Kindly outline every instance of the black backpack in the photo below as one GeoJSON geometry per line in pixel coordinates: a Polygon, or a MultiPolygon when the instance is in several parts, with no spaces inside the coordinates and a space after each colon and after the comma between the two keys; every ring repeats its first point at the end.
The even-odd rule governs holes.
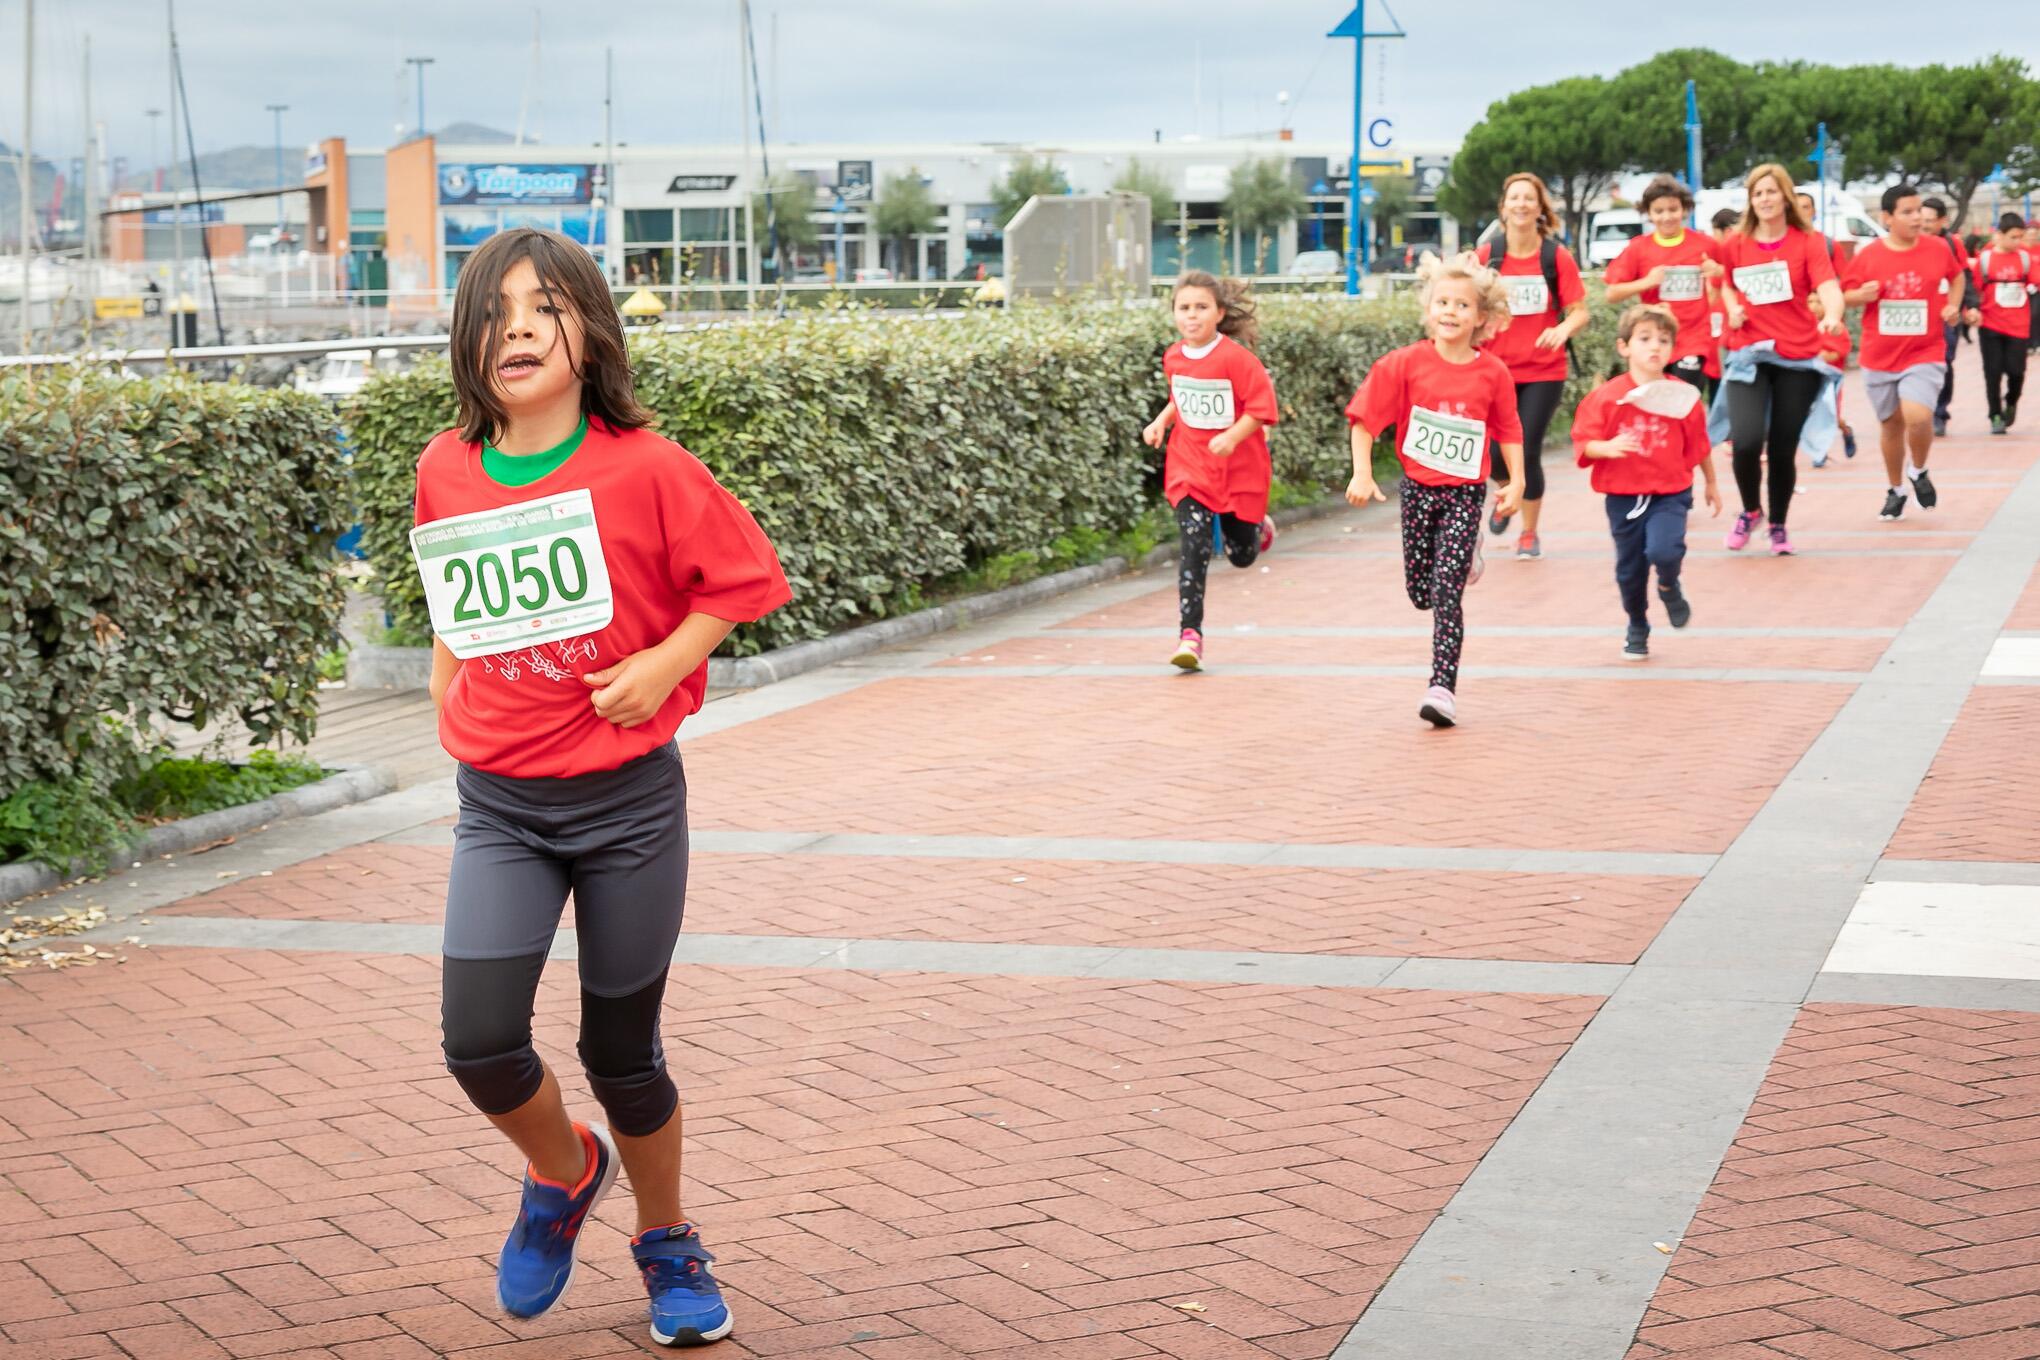
{"type": "MultiPolygon", "coordinates": [[[[1560,246],[1558,240],[1546,235],[1541,241],[1539,256],[1540,271],[1547,285],[1547,295],[1550,300],[1551,314],[1559,320],[1563,320],[1565,310],[1560,297],[1558,262],[1560,246]]],[[[1507,256],[1507,236],[1505,228],[1490,244],[1488,264],[1498,272],[1502,262],[1507,256]]],[[[1569,361],[1577,362],[1572,340],[1567,339],[1566,350],[1569,361]]]]}

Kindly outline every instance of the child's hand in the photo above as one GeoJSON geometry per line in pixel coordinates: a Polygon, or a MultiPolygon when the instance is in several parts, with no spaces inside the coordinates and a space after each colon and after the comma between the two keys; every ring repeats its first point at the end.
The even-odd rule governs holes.
{"type": "Polygon", "coordinates": [[[1167,427],[1166,421],[1160,416],[1144,428],[1142,437],[1145,444],[1151,447],[1159,448],[1163,446],[1166,437],[1167,427]]]}
{"type": "Polygon", "coordinates": [[[1704,280],[1717,280],[1725,275],[1726,271],[1718,261],[1710,257],[1704,260],[1700,266],[1704,280]]]}
{"type": "Polygon", "coordinates": [[[1864,283],[1859,290],[1863,295],[1866,302],[1875,301],[1881,291],[1881,281],[1872,279],[1864,283]]]}
{"type": "Polygon", "coordinates": [[[655,648],[632,654],[603,670],[581,676],[592,689],[592,701],[598,715],[618,726],[629,728],[639,726],[654,716],[683,677],[670,674],[662,656],[655,648]]]}
{"type": "Polygon", "coordinates": [[[1822,316],[1817,324],[1817,329],[1821,332],[1827,334],[1845,334],[1845,327],[1841,318],[1834,316],[1822,316]]]}
{"type": "Polygon", "coordinates": [[[1980,309],[1969,309],[1961,313],[1963,323],[1970,326],[1977,326],[1981,324],[1982,316],[1980,309]]]}
{"type": "Polygon", "coordinates": [[[1239,441],[1228,431],[1215,436],[1209,443],[1209,452],[1216,457],[1227,457],[1235,450],[1239,441]]]}
{"type": "Polygon", "coordinates": [[[1714,482],[1708,482],[1704,488],[1704,501],[1712,517],[1719,517],[1723,509],[1723,504],[1718,487],[1714,482]]]}
{"type": "Polygon", "coordinates": [[[1506,517],[1512,515],[1520,508],[1524,487],[1522,481],[1511,481],[1505,485],[1497,495],[1494,512],[1495,516],[1506,517]]]}
{"type": "Polygon", "coordinates": [[[1640,441],[1634,433],[1626,431],[1610,439],[1592,442],[1586,450],[1588,458],[1606,460],[1619,459],[1641,450],[1640,441]]]}
{"type": "Polygon", "coordinates": [[[1724,302],[1724,310],[1727,321],[1727,325],[1730,330],[1741,330],[1746,323],[1746,313],[1739,301],[1731,299],[1724,302]]]}
{"type": "Polygon", "coordinates": [[[1345,493],[1346,502],[1354,506],[1363,508],[1371,502],[1385,503],[1386,497],[1370,474],[1355,473],[1345,493]]]}
{"type": "Polygon", "coordinates": [[[1654,290],[1660,288],[1665,278],[1666,269],[1665,265],[1658,265],[1651,268],[1640,282],[1644,285],[1646,290],[1654,290]]]}

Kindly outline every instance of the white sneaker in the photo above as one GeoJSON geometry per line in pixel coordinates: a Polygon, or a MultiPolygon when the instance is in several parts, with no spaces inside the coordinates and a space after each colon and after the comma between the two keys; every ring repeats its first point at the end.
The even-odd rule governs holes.
{"type": "Polygon", "coordinates": [[[1448,728],[1456,725],[1456,705],[1453,691],[1434,685],[1427,689],[1424,702],[1420,708],[1420,716],[1437,728],[1448,728]]]}

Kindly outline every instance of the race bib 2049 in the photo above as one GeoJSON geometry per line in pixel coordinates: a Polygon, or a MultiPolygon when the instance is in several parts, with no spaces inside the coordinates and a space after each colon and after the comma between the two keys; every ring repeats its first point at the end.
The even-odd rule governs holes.
{"type": "Polygon", "coordinates": [[[1502,275],[1501,280],[1507,287],[1509,311],[1513,316],[1542,315],[1550,311],[1550,295],[1546,281],[1541,274],[1531,275],[1502,275]]]}
{"type": "Polygon", "coordinates": [[[1880,334],[1887,336],[1923,336],[1928,334],[1928,303],[1924,300],[1902,300],[1883,300],[1878,303],[1878,321],[1880,334]]]}
{"type": "Polygon", "coordinates": [[[1205,379],[1174,375],[1171,379],[1172,399],[1176,406],[1179,419],[1190,428],[1212,431],[1222,431],[1231,427],[1236,421],[1233,386],[1228,379],[1205,379]]]}
{"type": "Polygon", "coordinates": [[[1660,300],[1666,302],[1682,302],[1698,300],[1703,296],[1703,281],[1701,268],[1696,265],[1666,265],[1659,289],[1660,300]]]}
{"type": "Polygon", "coordinates": [[[461,659],[501,654],[544,642],[600,631],[613,620],[613,598],[590,492],[584,489],[504,507],[431,521],[413,528],[409,537],[436,635],[461,659]]]}
{"type": "Polygon", "coordinates": [[[1751,305],[1768,305],[1789,301],[1793,295],[1789,264],[1781,260],[1737,267],[1733,272],[1734,285],[1751,305]]]}
{"type": "Polygon", "coordinates": [[[1400,450],[1405,459],[1436,472],[1469,481],[1481,479],[1486,437],[1484,421],[1447,415],[1413,404],[1401,441],[1400,450]]]}

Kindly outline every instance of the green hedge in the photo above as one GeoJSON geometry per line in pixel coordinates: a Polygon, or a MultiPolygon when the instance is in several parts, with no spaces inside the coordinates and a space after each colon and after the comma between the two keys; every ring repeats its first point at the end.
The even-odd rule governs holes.
{"type": "MultiPolygon", "coordinates": [[[[638,392],[662,430],[694,451],[751,509],[776,544],[794,589],[794,604],[732,638],[737,654],[798,641],[917,607],[929,587],[1011,553],[1039,550],[1067,534],[1112,536],[1130,529],[1158,500],[1160,455],[1140,444],[1139,431],[1162,404],[1161,354],[1174,335],[1161,306],[1034,306],[910,320],[844,312],[633,339],[638,392]]],[[[1410,296],[1360,304],[1333,297],[1263,299],[1261,355],[1275,379],[1284,417],[1270,440],[1278,481],[1342,489],[1351,470],[1344,408],[1374,357],[1421,336],[1415,300],[1410,296]]],[[[437,360],[373,380],[348,409],[367,550],[398,638],[426,638],[430,630],[408,545],[416,460],[425,443],[454,419],[449,369],[437,360]]]]}
{"type": "Polygon", "coordinates": [[[0,804],[37,784],[104,791],[140,770],[160,718],[199,725],[238,716],[257,739],[310,735],[317,712],[317,663],[336,633],[343,598],[331,547],[346,510],[345,478],[331,409],[303,394],[173,377],[143,381],[65,370],[38,378],[15,375],[0,380],[0,641],[9,662],[0,669],[0,804]]]}

